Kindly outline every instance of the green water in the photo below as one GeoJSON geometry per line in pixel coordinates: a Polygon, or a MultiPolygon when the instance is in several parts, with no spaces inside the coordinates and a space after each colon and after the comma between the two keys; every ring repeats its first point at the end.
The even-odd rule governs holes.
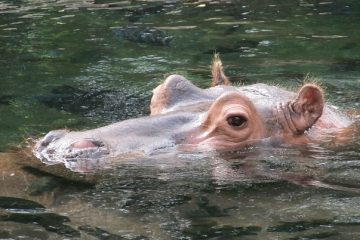
{"type": "Polygon", "coordinates": [[[360,235],[360,195],[351,190],[337,191],[324,187],[305,187],[272,174],[271,170],[295,173],[353,188],[359,186],[359,136],[355,136],[347,146],[339,146],[334,150],[313,148],[309,154],[299,150],[287,149],[267,150],[256,157],[235,159],[232,163],[220,158],[193,155],[173,156],[125,165],[109,173],[95,186],[80,186],[36,173],[27,173],[7,165],[14,156],[7,154],[15,146],[24,145],[25,139],[40,136],[50,130],[59,128],[82,129],[92,128],[125,119],[147,115],[151,92],[169,73],[180,73],[201,87],[208,87],[210,76],[209,66],[214,52],[220,52],[226,73],[234,83],[249,84],[258,82],[280,85],[289,88],[298,88],[307,75],[314,77],[326,91],[327,100],[347,111],[360,108],[360,2],[355,0],[331,1],[275,1],[154,1],[66,0],[62,1],[44,0],[0,1],[0,155],[7,159],[0,169],[1,183],[0,202],[4,201],[1,196],[29,199],[44,205],[46,214],[56,214],[43,216],[43,210],[36,210],[31,219],[17,207],[7,219],[0,205],[0,238],[25,239],[243,239],[358,239],[360,235]],[[158,28],[174,38],[168,46],[130,41],[115,34],[113,27],[133,26],[158,28]],[[247,175],[245,166],[255,163],[258,167],[255,176],[247,175]]]}

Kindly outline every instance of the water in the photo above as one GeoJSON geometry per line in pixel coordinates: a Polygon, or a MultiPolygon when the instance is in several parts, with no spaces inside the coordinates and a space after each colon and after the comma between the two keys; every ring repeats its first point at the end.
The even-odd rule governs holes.
{"type": "Polygon", "coordinates": [[[353,0],[333,1],[128,1],[37,0],[33,1],[0,1],[0,171],[0,238],[21,239],[294,239],[358,239],[360,234],[359,181],[359,130],[344,144],[326,143],[301,149],[284,148],[268,149],[250,149],[237,155],[211,156],[200,154],[165,153],[145,159],[136,159],[93,176],[80,176],[68,172],[59,174],[75,182],[45,174],[41,171],[20,165],[28,161],[25,139],[39,136],[50,130],[59,128],[86,129],[101,126],[124,119],[147,115],[151,91],[170,73],[181,73],[200,87],[208,87],[210,76],[209,66],[213,52],[220,51],[227,75],[236,83],[249,84],[260,82],[297,89],[308,74],[316,78],[326,91],[327,100],[354,115],[358,114],[360,95],[360,51],[359,43],[360,2],[353,0]],[[124,39],[114,29],[127,26],[154,27],[160,29],[173,38],[168,45],[124,39]]]}

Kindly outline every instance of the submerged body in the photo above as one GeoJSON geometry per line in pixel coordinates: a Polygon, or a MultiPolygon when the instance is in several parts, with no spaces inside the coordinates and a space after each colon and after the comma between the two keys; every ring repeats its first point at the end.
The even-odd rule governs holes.
{"type": "MultiPolygon", "coordinates": [[[[231,151],[258,144],[305,144],[316,140],[323,132],[345,128],[351,124],[350,119],[332,107],[325,103],[322,91],[319,87],[313,84],[306,84],[296,93],[263,84],[239,87],[229,86],[230,82],[223,73],[220,59],[216,58],[213,64],[213,87],[206,89],[200,89],[180,75],[171,75],[165,81],[154,90],[151,102],[151,116],[136,119],[128,120],[92,130],[75,132],[64,130],[56,130],[50,132],[35,145],[34,154],[42,161],[49,164],[63,163],[68,166],[86,162],[95,163],[107,158],[115,158],[122,155],[149,154],[159,150],[173,148],[180,149],[184,151],[231,151]]],[[[84,168],[75,168],[79,171],[88,171],[84,168]]]]}

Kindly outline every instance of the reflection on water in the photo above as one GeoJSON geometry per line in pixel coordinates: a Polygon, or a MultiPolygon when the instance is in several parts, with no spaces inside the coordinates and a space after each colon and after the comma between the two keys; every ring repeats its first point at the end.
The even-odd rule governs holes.
{"type": "Polygon", "coordinates": [[[357,126],[349,140],[331,136],[321,144],[298,148],[256,148],[230,154],[215,155],[200,153],[163,153],[145,158],[134,159],[90,175],[78,175],[58,166],[44,167],[22,151],[10,151],[11,146],[23,143],[23,138],[38,136],[52,129],[63,128],[80,129],[96,127],[121,120],[148,114],[148,104],[152,89],[170,73],[181,73],[200,87],[209,87],[209,62],[214,51],[220,52],[227,73],[236,84],[251,84],[257,82],[281,85],[290,88],[298,87],[308,73],[316,77],[326,91],[328,101],[358,115],[360,95],[359,2],[354,0],[338,1],[207,1],[178,1],[39,0],[35,1],[0,1],[0,71],[2,75],[0,83],[0,224],[0,238],[13,239],[358,239],[360,234],[359,183],[359,131],[357,126]],[[113,29],[134,29],[138,31],[128,31],[119,35],[113,29]],[[166,44],[154,44],[168,37],[172,40],[166,44]]]}
{"type": "Polygon", "coordinates": [[[236,239],[240,238],[251,239],[352,239],[360,234],[358,230],[360,211],[358,204],[360,194],[358,166],[359,154],[359,134],[349,141],[349,145],[328,147],[315,145],[299,148],[251,148],[237,153],[217,155],[201,153],[162,153],[145,158],[129,160],[100,171],[94,175],[77,175],[62,168],[54,169],[37,167],[33,170],[32,157],[23,153],[4,153],[0,156],[1,170],[0,224],[4,229],[0,236],[24,236],[42,239],[55,238],[109,239],[103,235],[117,239],[236,239]],[[50,175],[42,171],[52,172],[50,175]]]}

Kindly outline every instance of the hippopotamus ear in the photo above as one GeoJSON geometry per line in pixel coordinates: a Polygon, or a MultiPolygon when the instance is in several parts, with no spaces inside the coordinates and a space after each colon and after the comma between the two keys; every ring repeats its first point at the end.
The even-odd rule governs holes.
{"type": "Polygon", "coordinates": [[[324,106],[324,99],[322,91],[317,85],[311,84],[307,84],[302,87],[298,93],[297,97],[289,104],[291,119],[298,133],[302,133],[314,125],[319,118],[322,114],[324,106]]]}
{"type": "Polygon", "coordinates": [[[205,91],[199,88],[183,77],[184,76],[174,74],[167,77],[165,81],[160,85],[153,90],[153,94],[150,105],[151,115],[155,115],[164,113],[175,110],[177,107],[182,106],[188,104],[211,99],[211,96],[205,91]]]}
{"type": "Polygon", "coordinates": [[[212,65],[211,74],[212,72],[212,81],[211,86],[214,87],[220,85],[231,85],[231,83],[227,76],[224,73],[221,60],[219,56],[220,55],[216,53],[213,58],[212,65]]]}

